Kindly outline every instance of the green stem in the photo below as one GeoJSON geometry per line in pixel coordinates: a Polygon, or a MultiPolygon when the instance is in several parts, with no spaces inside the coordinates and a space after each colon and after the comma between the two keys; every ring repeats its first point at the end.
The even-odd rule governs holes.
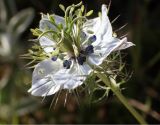
{"type": "Polygon", "coordinates": [[[144,125],[144,124],[147,125],[146,121],[145,121],[141,115],[128,103],[127,99],[123,96],[118,87],[117,84],[111,82],[108,77],[104,74],[98,73],[100,74],[97,74],[98,77],[108,86],[109,86],[114,93],[121,102],[130,112],[141,125],[143,124],[144,125]]]}

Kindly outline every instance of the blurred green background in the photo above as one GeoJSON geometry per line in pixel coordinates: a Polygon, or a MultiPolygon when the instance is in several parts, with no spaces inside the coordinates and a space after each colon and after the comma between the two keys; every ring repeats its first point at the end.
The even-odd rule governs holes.
{"type": "MultiPolygon", "coordinates": [[[[27,91],[31,84],[31,80],[32,70],[28,70],[24,67],[27,61],[19,58],[20,55],[26,53],[28,48],[33,44],[27,40],[34,38],[29,29],[38,27],[40,17],[40,12],[47,13],[54,13],[63,16],[63,12],[59,8],[58,4],[62,4],[66,7],[71,4],[81,2],[78,0],[4,0],[0,0],[0,123],[16,124],[53,123],[120,123],[137,123],[136,121],[111,92],[109,97],[97,103],[93,104],[85,99],[79,99],[79,105],[75,97],[76,96],[72,95],[64,108],[64,101],[65,95],[62,94],[55,108],[48,109],[52,100],[53,96],[47,98],[41,103],[42,98],[34,97],[30,95],[27,91]]],[[[130,104],[136,108],[145,118],[148,123],[153,123],[157,124],[160,123],[160,0],[112,0],[109,16],[111,21],[119,15],[121,15],[113,25],[113,29],[115,30],[127,23],[129,25],[117,32],[118,36],[122,36],[127,34],[129,40],[137,45],[122,52],[127,52],[127,56],[124,59],[129,69],[133,71],[132,77],[122,86],[125,88],[122,92],[128,99],[130,104]]],[[[93,9],[95,13],[91,16],[96,18],[98,10],[100,11],[102,3],[109,4],[109,0],[85,0],[83,2],[87,10],[93,9]]]]}

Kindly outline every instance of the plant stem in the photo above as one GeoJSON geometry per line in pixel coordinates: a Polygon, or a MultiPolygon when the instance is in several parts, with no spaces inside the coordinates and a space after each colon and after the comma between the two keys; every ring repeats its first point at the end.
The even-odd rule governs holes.
{"type": "Polygon", "coordinates": [[[144,125],[144,124],[147,125],[146,121],[145,121],[141,115],[129,104],[127,100],[122,94],[118,86],[116,86],[118,85],[110,81],[108,77],[104,74],[98,73],[97,76],[108,86],[109,86],[114,93],[121,102],[129,111],[141,125],[143,124],[144,125]]]}

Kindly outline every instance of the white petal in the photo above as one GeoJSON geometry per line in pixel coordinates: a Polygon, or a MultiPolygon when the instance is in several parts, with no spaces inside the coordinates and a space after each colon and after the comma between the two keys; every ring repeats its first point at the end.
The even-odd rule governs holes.
{"type": "Polygon", "coordinates": [[[41,46],[44,50],[47,54],[48,53],[53,52],[54,48],[56,45],[56,43],[52,40],[51,40],[45,36],[42,36],[39,40],[41,46]]]}
{"type": "Polygon", "coordinates": [[[101,16],[102,20],[100,29],[102,37],[103,36],[107,36],[109,38],[113,37],[112,36],[112,28],[111,24],[107,15],[108,14],[108,10],[106,6],[106,5],[103,4],[102,7],[102,18],[101,16]]]}
{"type": "Polygon", "coordinates": [[[32,85],[31,89],[28,90],[29,93],[30,91],[32,95],[39,96],[46,96],[51,95],[60,90],[61,89],[68,89],[70,90],[75,88],[81,85],[89,74],[90,74],[92,70],[90,66],[86,64],[80,66],[80,65],[73,60],[70,69],[66,69],[63,67],[63,63],[59,58],[57,61],[53,61],[50,59],[40,62],[37,66],[36,66],[33,72],[32,81],[32,85]]]}
{"type": "Polygon", "coordinates": [[[65,26],[65,19],[62,17],[57,15],[53,15],[55,20],[55,23],[58,24],[63,24],[61,25],[65,26]]]}
{"type": "Polygon", "coordinates": [[[46,96],[55,94],[57,92],[61,89],[61,86],[56,84],[56,86],[52,86],[50,90],[49,88],[49,91],[46,93],[41,96],[46,96]]]}
{"type": "Polygon", "coordinates": [[[82,64],[84,65],[79,65],[79,68],[82,74],[83,75],[87,75],[91,73],[92,72],[92,68],[86,63],[82,64]]]}
{"type": "Polygon", "coordinates": [[[84,25],[84,29],[83,29],[86,34],[90,36],[92,35],[92,34],[90,35],[86,32],[89,30],[89,31],[93,31],[94,32],[93,34],[95,34],[97,39],[96,40],[94,43],[96,45],[100,44],[104,38],[104,37],[108,39],[111,39],[112,37],[112,28],[111,24],[107,15],[108,11],[106,5],[102,5],[102,16],[100,17],[98,17],[94,19],[88,20],[84,25]]]}
{"type": "Polygon", "coordinates": [[[103,39],[101,43],[104,43],[99,46],[95,46],[94,53],[90,55],[89,54],[88,61],[89,63],[93,65],[100,65],[107,56],[119,46],[124,42],[116,38],[112,38],[111,40],[106,42],[105,42],[103,39]]]}
{"type": "Polygon", "coordinates": [[[33,72],[32,78],[32,82],[33,84],[37,82],[39,80],[43,78],[52,73],[54,73],[58,71],[59,71],[59,70],[62,66],[61,62],[58,58],[57,61],[53,61],[50,59],[46,59],[48,60],[45,60],[37,64],[33,72]]]}
{"type": "Polygon", "coordinates": [[[101,24],[100,17],[96,17],[98,18],[91,19],[86,21],[83,27],[84,32],[88,35],[89,35],[88,31],[92,31],[94,35],[95,34],[97,34],[95,33],[99,31],[99,28],[101,24]]]}
{"type": "Polygon", "coordinates": [[[60,60],[58,59],[57,61],[53,61],[50,59],[46,59],[48,60],[45,60],[36,65],[36,66],[33,72],[32,79],[32,86],[28,91],[29,93],[30,91],[32,95],[39,96],[43,96],[45,94],[47,95],[54,94],[55,91],[51,92],[50,90],[57,87],[56,83],[53,81],[52,80],[50,76],[59,70],[62,66],[62,64],[60,60]]]}
{"type": "Polygon", "coordinates": [[[31,91],[35,90],[44,85],[48,82],[48,80],[44,78],[38,80],[35,80],[37,81],[33,83],[32,81],[32,87],[27,91],[29,92],[33,92],[31,91]],[[36,83],[36,84],[35,85],[35,83],[36,83]]]}
{"type": "MultiPolygon", "coordinates": [[[[39,41],[41,46],[43,47],[45,52],[48,53],[53,51],[54,47],[56,44],[56,43],[52,37],[53,36],[49,33],[47,33],[47,36],[42,36],[39,41]]],[[[56,31],[57,29],[49,20],[47,16],[48,15],[42,15],[42,19],[40,21],[39,26],[40,30],[44,31],[45,32],[47,30],[51,30],[56,31]]],[[[56,15],[51,15],[54,16],[55,22],[57,24],[63,24],[61,25],[65,26],[65,23],[64,18],[56,15]]]]}
{"type": "Polygon", "coordinates": [[[120,50],[128,48],[132,46],[134,46],[136,45],[131,42],[128,42],[126,37],[121,40],[122,42],[123,43],[116,48],[115,49],[114,51],[120,50]]]}
{"type": "Polygon", "coordinates": [[[103,57],[99,56],[101,55],[91,54],[88,58],[88,62],[93,65],[100,65],[103,61],[103,57]]]}
{"type": "Polygon", "coordinates": [[[48,90],[49,92],[52,86],[52,82],[50,81],[46,83],[44,83],[42,82],[40,86],[38,86],[34,89],[32,89],[30,90],[32,95],[37,96],[44,96],[42,95],[47,94],[48,90]]]}
{"type": "Polygon", "coordinates": [[[83,83],[86,78],[90,73],[92,71],[91,67],[88,66],[90,65],[85,64],[81,66],[77,63],[74,61],[72,61],[72,67],[71,65],[70,69],[62,69],[56,73],[54,77],[55,77],[55,81],[60,84],[64,86],[63,87],[64,89],[68,89],[70,90],[75,88],[79,86],[83,83]]]}
{"type": "MultiPolygon", "coordinates": [[[[40,30],[44,31],[47,30],[51,29],[52,30],[56,31],[57,29],[49,20],[47,16],[48,15],[42,15],[42,19],[40,21],[39,26],[40,30]]],[[[57,24],[63,24],[61,25],[65,26],[65,23],[64,18],[57,15],[50,15],[54,17],[56,25],[57,24]]]]}

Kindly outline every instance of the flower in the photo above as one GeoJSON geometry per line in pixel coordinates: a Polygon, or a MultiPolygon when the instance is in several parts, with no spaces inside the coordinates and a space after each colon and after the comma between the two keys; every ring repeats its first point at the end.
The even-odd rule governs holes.
{"type": "Polygon", "coordinates": [[[111,52],[127,48],[134,45],[132,42],[127,42],[127,38],[119,39],[114,37],[111,24],[107,15],[108,11],[106,5],[102,5],[102,9],[101,16],[93,19],[88,20],[85,16],[78,16],[72,19],[69,15],[69,20],[66,14],[64,18],[56,15],[48,16],[43,14],[41,19],[39,28],[43,35],[40,35],[39,42],[44,51],[47,56],[47,58],[38,63],[35,67],[32,77],[32,86],[28,92],[35,96],[46,96],[54,94],[60,90],[65,89],[71,90],[83,84],[87,77],[93,70],[93,66],[99,66],[111,52]],[[54,51],[58,51],[57,55],[54,51]]]}

